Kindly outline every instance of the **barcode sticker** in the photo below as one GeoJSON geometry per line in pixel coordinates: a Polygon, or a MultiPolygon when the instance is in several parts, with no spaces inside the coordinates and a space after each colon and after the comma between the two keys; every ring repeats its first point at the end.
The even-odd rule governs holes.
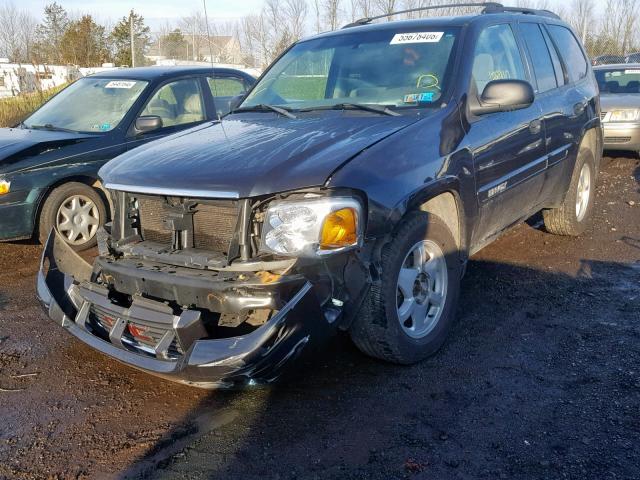
{"type": "Polygon", "coordinates": [[[445,32],[417,32],[415,33],[402,33],[394,35],[394,36],[390,43],[392,45],[400,44],[421,43],[438,43],[442,38],[445,32]]]}
{"type": "Polygon", "coordinates": [[[111,81],[105,85],[105,88],[122,89],[131,89],[138,82],[134,81],[111,81]]]}

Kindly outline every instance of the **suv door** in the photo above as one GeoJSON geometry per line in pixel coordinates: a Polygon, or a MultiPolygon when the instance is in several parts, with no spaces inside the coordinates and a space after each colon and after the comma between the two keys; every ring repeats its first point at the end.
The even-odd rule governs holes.
{"type": "MultiPolygon", "coordinates": [[[[489,237],[533,212],[541,191],[546,165],[544,134],[541,122],[541,110],[535,101],[531,106],[520,110],[494,113],[471,118],[468,139],[468,147],[473,154],[477,193],[480,215],[473,237],[474,245],[482,244],[489,237]]],[[[519,45],[510,24],[505,23],[485,27],[477,37],[475,44],[470,96],[479,95],[490,81],[502,79],[516,79],[530,81],[519,45]]]]}
{"type": "Polygon", "coordinates": [[[206,105],[200,76],[195,77],[185,78],[169,81],[159,86],[149,98],[139,113],[136,118],[143,116],[157,116],[161,118],[163,123],[162,128],[144,134],[136,135],[135,126],[135,120],[129,130],[129,148],[134,148],[144,143],[158,138],[193,126],[205,121],[207,117],[206,105]]]}

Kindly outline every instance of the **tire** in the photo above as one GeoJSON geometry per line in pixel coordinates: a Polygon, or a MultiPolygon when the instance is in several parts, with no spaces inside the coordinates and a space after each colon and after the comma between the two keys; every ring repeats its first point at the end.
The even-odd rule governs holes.
{"type": "MultiPolygon", "coordinates": [[[[373,283],[360,313],[350,328],[350,335],[355,344],[363,353],[376,358],[399,364],[412,364],[434,354],[443,344],[453,324],[459,296],[461,273],[460,255],[452,234],[444,222],[436,216],[422,212],[414,212],[407,215],[388,244],[383,247],[380,280],[373,283]],[[436,262],[440,267],[437,271],[446,273],[446,278],[431,285],[432,278],[439,278],[439,273],[428,276],[426,289],[429,293],[429,298],[437,291],[442,297],[438,312],[430,321],[428,315],[424,326],[427,330],[421,331],[421,324],[413,321],[413,317],[401,323],[401,314],[406,315],[408,304],[400,284],[407,282],[400,279],[401,268],[405,273],[415,258],[414,248],[419,244],[432,253],[439,249],[442,256],[442,262],[436,262]]],[[[424,309],[425,303],[430,316],[435,310],[430,301],[419,297],[424,295],[422,283],[424,273],[415,277],[414,290],[420,292],[414,299],[414,307],[424,309]]],[[[433,259],[425,265],[431,265],[435,256],[428,255],[433,259]]]]}
{"type": "Polygon", "coordinates": [[[591,223],[593,212],[595,196],[595,188],[597,176],[596,161],[595,155],[589,147],[581,145],[568,190],[560,207],[543,210],[543,217],[546,230],[553,234],[567,236],[580,236],[591,223]],[[589,186],[587,195],[584,191],[583,176],[588,171],[589,186]]]}
{"type": "Polygon", "coordinates": [[[107,213],[105,204],[100,194],[93,187],[77,182],[69,182],[54,189],[47,197],[40,213],[38,235],[40,242],[44,244],[53,228],[65,238],[70,246],[76,251],[82,251],[94,247],[97,243],[97,229],[105,224],[107,213]]]}

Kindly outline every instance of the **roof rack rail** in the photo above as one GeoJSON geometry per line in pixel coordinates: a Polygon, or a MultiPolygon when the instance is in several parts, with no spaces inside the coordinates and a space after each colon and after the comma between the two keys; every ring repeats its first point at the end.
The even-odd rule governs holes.
{"type": "Polygon", "coordinates": [[[487,4],[483,12],[487,14],[498,13],[519,13],[533,15],[543,16],[556,19],[561,19],[561,17],[553,12],[549,10],[543,9],[538,9],[515,7],[506,7],[497,3],[487,4]]]}
{"type": "Polygon", "coordinates": [[[500,3],[492,2],[485,2],[483,3],[457,3],[437,5],[409,9],[392,12],[386,14],[369,17],[364,17],[346,25],[342,28],[347,28],[365,25],[371,23],[372,21],[392,16],[421,11],[460,7],[470,7],[483,8],[482,14],[505,13],[519,13],[544,16],[559,19],[561,18],[554,13],[548,10],[540,10],[527,8],[511,7],[506,7],[500,3]]]}

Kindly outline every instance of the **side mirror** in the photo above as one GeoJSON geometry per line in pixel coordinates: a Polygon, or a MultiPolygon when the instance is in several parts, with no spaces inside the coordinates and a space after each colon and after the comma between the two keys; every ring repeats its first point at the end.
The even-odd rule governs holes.
{"type": "Polygon", "coordinates": [[[510,111],[527,108],[533,104],[535,98],[535,94],[533,88],[528,82],[520,80],[494,80],[487,84],[477,104],[470,107],[471,113],[475,115],[481,115],[498,112],[510,111]]]}
{"type": "Polygon", "coordinates": [[[151,132],[159,129],[163,127],[163,122],[161,117],[154,115],[150,115],[148,116],[141,116],[136,119],[135,124],[135,129],[137,134],[141,134],[151,132]]]}

